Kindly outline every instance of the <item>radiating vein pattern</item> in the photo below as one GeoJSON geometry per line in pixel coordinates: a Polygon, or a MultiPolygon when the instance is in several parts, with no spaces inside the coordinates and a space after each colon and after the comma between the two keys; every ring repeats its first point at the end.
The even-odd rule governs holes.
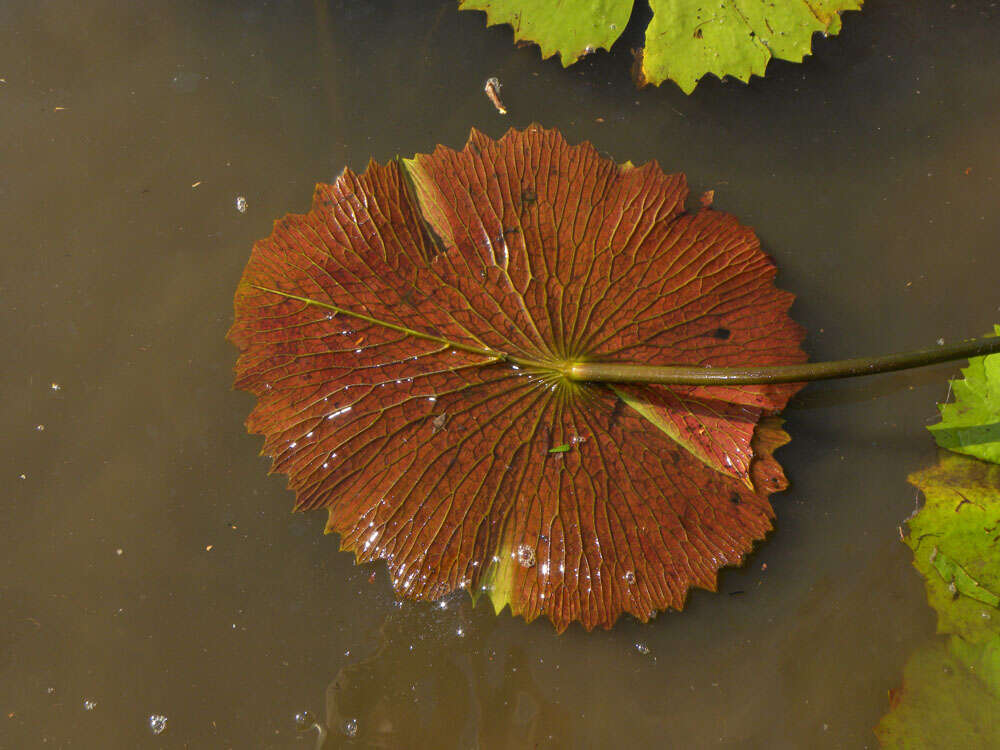
{"type": "Polygon", "coordinates": [[[665,175],[656,164],[618,166],[587,145],[569,146],[557,132],[533,127],[494,141],[474,131],[462,152],[439,147],[434,153],[344,174],[332,185],[318,185],[310,213],[280,219],[270,237],[256,244],[237,291],[231,340],[240,348],[236,385],[258,396],[247,428],[265,436],[264,451],[289,478],[299,509],[326,508],[329,527],[361,561],[385,559],[399,594],[429,600],[461,587],[529,619],[546,614],[560,631],[572,622],[609,627],[625,611],[644,621],[666,607],[681,608],[692,585],[714,590],[718,568],[738,561],[771,526],[768,494],[786,485],[771,452],[786,439],[779,428],[758,420],[781,409],[798,386],[681,387],[581,384],[561,378],[558,367],[570,361],[620,360],[638,363],[699,365],[788,364],[802,361],[801,330],[786,315],[792,296],[773,287],[774,268],[751,231],[717,210],[686,214],[684,175],[665,175]]]}

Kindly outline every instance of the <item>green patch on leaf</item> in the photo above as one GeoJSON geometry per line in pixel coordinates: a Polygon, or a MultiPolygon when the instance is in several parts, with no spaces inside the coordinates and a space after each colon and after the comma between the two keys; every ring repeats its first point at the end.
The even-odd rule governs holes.
{"type": "MultiPolygon", "coordinates": [[[[649,0],[654,15],[646,31],[645,47],[637,53],[635,74],[638,85],[659,84],[668,79],[676,82],[684,92],[690,93],[704,75],[731,76],[747,82],[751,74],[763,76],[771,57],[799,63],[811,51],[812,34],[836,35],[841,29],[840,12],[861,9],[863,0],[736,0],[712,4],[694,0],[649,0]]],[[[545,58],[559,53],[564,66],[597,49],[610,47],[624,29],[633,5],[633,0],[614,0],[555,2],[548,0],[460,0],[460,9],[485,10],[490,24],[509,23],[514,28],[515,40],[537,42],[545,58]]]]}
{"type": "MultiPolygon", "coordinates": [[[[953,402],[939,405],[942,422],[928,427],[941,447],[1000,464],[1000,353],[970,358],[968,367],[962,370],[964,378],[950,381],[955,398],[953,402]]],[[[996,325],[994,335],[1000,336],[1000,325],[996,325]]]]}
{"type": "Polygon", "coordinates": [[[914,564],[926,580],[929,603],[938,613],[938,632],[960,635],[972,643],[980,643],[1000,635],[1000,611],[997,607],[1000,588],[1000,467],[953,453],[942,452],[939,465],[910,475],[909,481],[922,491],[926,499],[925,506],[908,521],[909,533],[905,542],[914,550],[914,564]]]}
{"type": "Polygon", "coordinates": [[[570,446],[567,444],[563,444],[550,449],[548,453],[565,453],[570,450],[570,446]]]}
{"type": "Polygon", "coordinates": [[[932,565],[946,583],[954,596],[963,595],[993,607],[997,607],[1000,602],[1000,597],[990,591],[981,585],[958,564],[945,554],[939,552],[935,549],[932,555],[932,565]]]}

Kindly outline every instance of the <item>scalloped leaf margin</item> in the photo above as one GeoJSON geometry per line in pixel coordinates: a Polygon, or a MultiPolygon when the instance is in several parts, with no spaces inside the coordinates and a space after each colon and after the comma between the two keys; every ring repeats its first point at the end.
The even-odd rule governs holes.
{"type": "MultiPolygon", "coordinates": [[[[649,0],[654,15],[645,33],[645,47],[637,51],[634,78],[640,87],[672,80],[686,93],[691,93],[704,75],[731,76],[747,83],[751,75],[763,76],[771,57],[800,63],[811,51],[813,34],[836,35],[841,31],[841,12],[861,10],[864,0],[721,0],[711,3],[701,0],[649,0]]],[[[558,54],[564,67],[599,49],[609,49],[625,29],[634,0],[572,0],[556,3],[545,0],[460,0],[459,9],[485,11],[488,25],[511,24],[516,42],[538,44],[544,59],[558,54]]]]}
{"type": "Polygon", "coordinates": [[[624,611],[643,621],[666,608],[681,609],[691,586],[715,590],[718,568],[736,564],[771,527],[769,494],[788,485],[772,453],[788,436],[767,417],[778,412],[800,385],[634,389],[626,400],[606,385],[561,380],[552,367],[571,357],[696,365],[787,364],[803,361],[802,329],[786,315],[793,296],[773,286],[776,269],[751,231],[720,210],[684,211],[685,179],[662,172],[656,164],[618,166],[587,144],[570,146],[557,131],[533,127],[493,140],[475,130],[461,152],[443,147],[407,162],[372,163],[361,176],[347,171],[332,185],[318,185],[311,212],[278,220],[271,236],[256,243],[235,295],[235,321],[228,337],[239,347],[236,385],[258,397],[247,430],[265,435],[263,453],[273,457],[273,471],[286,473],[299,510],[326,508],[329,527],[360,562],[384,559],[400,596],[433,600],[462,587],[528,620],[547,615],[561,632],[572,622],[609,628],[624,611]]]}

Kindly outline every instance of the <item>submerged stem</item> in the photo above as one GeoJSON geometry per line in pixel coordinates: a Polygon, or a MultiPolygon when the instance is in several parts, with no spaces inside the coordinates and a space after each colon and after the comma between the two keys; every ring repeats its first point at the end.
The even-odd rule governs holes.
{"type": "Polygon", "coordinates": [[[1000,337],[986,337],[950,345],[871,358],[860,358],[790,365],[723,367],[658,366],[610,362],[570,362],[561,372],[570,380],[675,385],[742,385],[787,383],[862,376],[920,367],[948,361],[1000,352],[1000,337]]]}

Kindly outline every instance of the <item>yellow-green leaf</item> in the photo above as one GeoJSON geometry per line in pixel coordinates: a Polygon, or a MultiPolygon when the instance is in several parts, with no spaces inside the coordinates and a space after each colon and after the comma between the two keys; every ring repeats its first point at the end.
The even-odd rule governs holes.
{"type": "MultiPolygon", "coordinates": [[[[929,427],[939,445],[950,450],[970,455],[995,463],[1000,463],[1000,354],[970,358],[968,367],[962,370],[964,378],[951,381],[951,388],[955,398],[954,402],[938,405],[943,421],[929,427]]],[[[994,334],[1000,336],[1000,325],[996,325],[994,334]]]]}
{"type": "Polygon", "coordinates": [[[934,467],[912,474],[908,480],[924,493],[926,500],[924,507],[908,521],[909,533],[905,541],[914,551],[914,565],[926,579],[929,604],[938,612],[938,632],[960,635],[970,642],[977,643],[1000,636],[1000,611],[997,607],[1000,590],[1000,466],[942,450],[940,462],[934,467]]]}
{"type": "MultiPolygon", "coordinates": [[[[771,57],[797,62],[810,53],[813,34],[836,35],[841,29],[840,12],[861,9],[864,0],[719,0],[713,4],[697,0],[649,0],[654,15],[646,31],[644,49],[639,52],[635,70],[637,85],[658,84],[671,79],[689,94],[704,75],[732,76],[746,82],[752,74],[763,76],[771,57]]],[[[460,9],[486,11],[489,24],[510,23],[517,41],[538,43],[544,59],[559,53],[564,66],[599,48],[610,48],[625,28],[634,0],[563,0],[459,0],[460,9]]]]}

